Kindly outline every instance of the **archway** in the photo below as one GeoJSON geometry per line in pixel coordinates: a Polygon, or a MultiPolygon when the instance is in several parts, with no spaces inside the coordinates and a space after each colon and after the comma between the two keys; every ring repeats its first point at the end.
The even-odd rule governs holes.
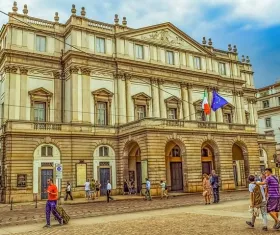
{"type": "Polygon", "coordinates": [[[97,179],[101,185],[100,191],[100,195],[104,195],[105,196],[107,192],[107,180],[110,180],[112,187],[112,191],[114,192],[116,188],[117,181],[116,180],[116,167],[115,152],[113,148],[111,146],[107,145],[99,145],[95,150],[93,156],[93,177],[96,181],[97,179]]]}
{"type": "Polygon", "coordinates": [[[234,176],[235,184],[236,187],[240,186],[244,186],[243,187],[247,185],[247,180],[246,180],[248,176],[248,159],[246,147],[243,144],[239,143],[234,143],[232,147],[232,152],[233,168],[233,172],[234,176]]]}
{"type": "Polygon", "coordinates": [[[58,179],[55,178],[55,166],[56,164],[60,164],[61,158],[60,150],[54,145],[52,144],[40,144],[35,150],[33,156],[33,192],[34,194],[38,194],[38,198],[41,199],[47,199],[48,194],[44,191],[47,187],[47,179],[52,177],[57,186],[59,184],[58,179]]]}
{"type": "Polygon", "coordinates": [[[171,187],[171,191],[179,191],[183,190],[183,173],[182,154],[182,150],[179,146],[178,144],[173,141],[171,141],[166,144],[165,152],[166,156],[166,177],[167,185],[171,187]]]}
{"type": "Polygon", "coordinates": [[[139,146],[137,142],[133,141],[129,143],[126,148],[127,148],[128,166],[128,179],[132,185],[133,183],[135,188],[136,186],[136,192],[139,193],[141,192],[142,188],[142,177],[141,158],[141,151],[139,146]]]}

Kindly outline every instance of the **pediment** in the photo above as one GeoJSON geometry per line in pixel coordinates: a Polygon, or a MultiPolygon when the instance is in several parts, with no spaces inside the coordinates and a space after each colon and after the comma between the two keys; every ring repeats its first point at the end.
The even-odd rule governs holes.
{"type": "Polygon", "coordinates": [[[235,109],[235,105],[234,107],[231,103],[227,103],[223,108],[224,109],[235,109]]]}
{"type": "Polygon", "coordinates": [[[99,89],[98,89],[92,92],[93,95],[96,96],[104,96],[108,97],[108,96],[112,97],[113,95],[113,93],[107,89],[105,88],[101,88],[99,89]]]}
{"type": "Polygon", "coordinates": [[[213,54],[211,51],[204,47],[199,43],[186,34],[171,23],[166,23],[157,25],[141,28],[120,33],[120,35],[124,37],[143,41],[164,46],[171,46],[190,51],[199,52],[205,54],[213,54]]]}
{"type": "Polygon", "coordinates": [[[181,99],[179,99],[179,98],[175,96],[172,96],[166,99],[165,100],[166,103],[175,103],[176,104],[181,103],[181,99]]]}
{"type": "Polygon", "coordinates": [[[149,100],[152,98],[143,92],[139,92],[141,93],[138,93],[132,96],[133,99],[142,100],[149,100]]]}
{"type": "Polygon", "coordinates": [[[201,106],[202,105],[202,101],[204,100],[200,99],[196,101],[192,104],[195,106],[201,106]]]}
{"type": "Polygon", "coordinates": [[[53,95],[53,93],[42,87],[38,88],[37,88],[28,92],[28,94],[32,96],[43,97],[52,97],[53,95]]]}

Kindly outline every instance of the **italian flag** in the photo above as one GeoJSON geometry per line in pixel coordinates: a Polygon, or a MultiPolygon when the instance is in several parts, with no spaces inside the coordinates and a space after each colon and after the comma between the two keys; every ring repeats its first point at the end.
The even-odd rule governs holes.
{"type": "Polygon", "coordinates": [[[205,114],[208,115],[210,114],[210,108],[207,98],[207,93],[208,92],[204,91],[204,95],[202,103],[202,109],[203,109],[205,114]]]}

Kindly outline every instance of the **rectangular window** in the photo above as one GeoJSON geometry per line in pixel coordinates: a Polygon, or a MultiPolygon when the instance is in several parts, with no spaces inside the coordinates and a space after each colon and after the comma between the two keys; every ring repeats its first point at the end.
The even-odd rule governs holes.
{"type": "Polygon", "coordinates": [[[166,52],[167,62],[169,64],[174,65],[174,53],[172,51],[168,51],[166,52]]]}
{"type": "Polygon", "coordinates": [[[137,45],[135,46],[136,52],[136,58],[139,59],[144,59],[143,46],[141,45],[137,45]]]}
{"type": "Polygon", "coordinates": [[[97,102],[97,124],[100,125],[107,125],[107,103],[105,102],[97,102]]]}
{"type": "Polygon", "coordinates": [[[270,107],[269,100],[264,100],[263,103],[263,108],[269,108],[270,107]]]}
{"type": "Polygon", "coordinates": [[[177,119],[177,109],[175,108],[170,108],[168,111],[168,119],[177,119]]]}
{"type": "Polygon", "coordinates": [[[194,57],[194,68],[200,70],[201,70],[201,58],[199,57],[194,57]]]}
{"type": "Polygon", "coordinates": [[[46,37],[42,36],[36,36],[36,50],[42,52],[46,52],[46,37]]]}
{"type": "Polygon", "coordinates": [[[266,118],[265,120],[265,124],[267,128],[271,128],[272,127],[271,122],[271,118],[266,118]]]}
{"type": "Polygon", "coordinates": [[[46,103],[35,102],[34,105],[34,120],[40,122],[46,122],[46,103]]]}
{"type": "Polygon", "coordinates": [[[99,53],[105,53],[105,40],[106,39],[97,37],[96,40],[96,51],[99,53]]]}
{"type": "Polygon", "coordinates": [[[137,118],[138,120],[142,119],[146,117],[146,113],[145,109],[146,111],[146,106],[141,105],[137,105],[136,109],[137,107],[137,118]]]}
{"type": "Polygon", "coordinates": [[[224,116],[224,122],[227,123],[232,123],[232,118],[231,114],[227,113],[225,113],[224,116]]]}
{"type": "Polygon", "coordinates": [[[225,63],[219,63],[219,71],[220,75],[226,75],[226,67],[225,63]]]}

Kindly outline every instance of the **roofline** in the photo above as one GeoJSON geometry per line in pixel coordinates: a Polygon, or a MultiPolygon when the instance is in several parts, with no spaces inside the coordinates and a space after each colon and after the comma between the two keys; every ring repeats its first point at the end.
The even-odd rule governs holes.
{"type": "Polygon", "coordinates": [[[264,86],[266,87],[258,88],[257,91],[260,92],[258,91],[263,91],[268,89],[272,87],[279,87],[280,86],[280,82],[276,82],[270,85],[264,86]]]}

